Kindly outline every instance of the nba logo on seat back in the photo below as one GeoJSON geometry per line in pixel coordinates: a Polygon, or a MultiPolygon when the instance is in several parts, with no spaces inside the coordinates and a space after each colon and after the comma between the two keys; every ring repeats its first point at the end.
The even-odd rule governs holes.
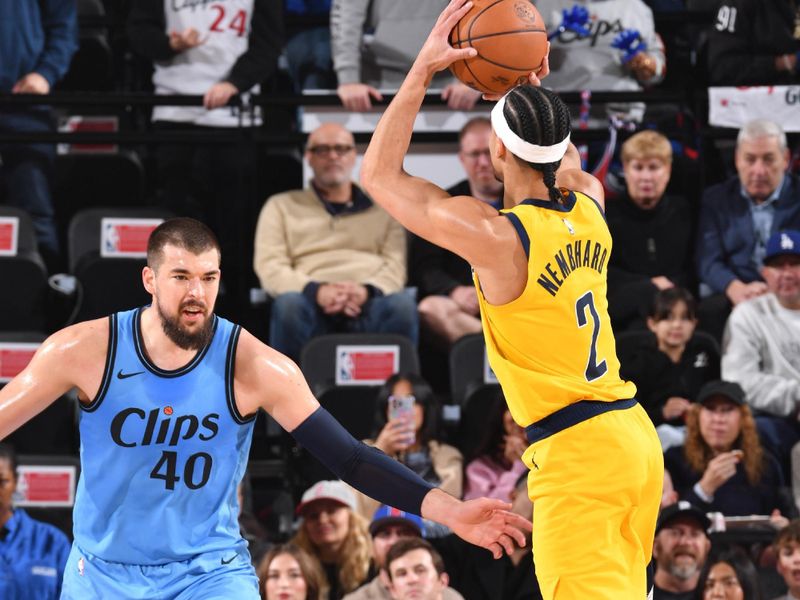
{"type": "Polygon", "coordinates": [[[343,345],[336,348],[336,385],[380,385],[390,376],[398,371],[399,365],[399,347],[394,345],[358,346],[349,346],[343,345]]]}
{"type": "Polygon", "coordinates": [[[146,257],[148,239],[152,231],[164,221],[162,219],[124,218],[102,218],[101,223],[101,256],[108,258],[142,258],[146,257]]]}

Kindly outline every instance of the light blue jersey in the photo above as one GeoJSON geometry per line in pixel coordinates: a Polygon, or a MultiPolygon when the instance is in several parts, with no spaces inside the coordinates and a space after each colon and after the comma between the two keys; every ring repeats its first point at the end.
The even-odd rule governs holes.
{"type": "Polygon", "coordinates": [[[210,553],[246,553],[246,544],[239,531],[237,489],[247,464],[254,418],[244,419],[237,410],[233,394],[233,372],[240,327],[213,315],[213,338],[186,366],[170,372],[157,367],[146,356],[140,328],[141,308],[111,315],[109,347],[104,375],[97,397],[80,412],[81,470],[74,512],[74,542],[82,551],[108,562],[139,565],[162,565],[210,553]]]}

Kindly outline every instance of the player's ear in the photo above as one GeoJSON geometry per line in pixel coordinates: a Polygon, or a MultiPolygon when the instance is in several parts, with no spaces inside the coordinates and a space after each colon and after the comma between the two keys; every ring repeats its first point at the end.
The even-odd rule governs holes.
{"type": "Polygon", "coordinates": [[[501,139],[495,135],[494,138],[495,143],[494,148],[494,154],[497,158],[502,159],[505,155],[507,150],[501,139]]]}
{"type": "Polygon", "coordinates": [[[155,272],[150,266],[144,266],[142,273],[142,279],[144,287],[149,294],[153,295],[155,292],[155,272]]]}

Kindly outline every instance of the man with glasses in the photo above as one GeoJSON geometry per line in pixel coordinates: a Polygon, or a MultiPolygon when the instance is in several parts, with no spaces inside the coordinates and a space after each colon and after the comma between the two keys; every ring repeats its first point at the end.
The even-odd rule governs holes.
{"type": "Polygon", "coordinates": [[[406,235],[404,229],[380,207],[375,204],[350,178],[357,158],[353,134],[338,124],[324,123],[309,135],[305,156],[314,176],[306,189],[288,191],[269,198],[261,211],[256,229],[254,267],[263,287],[274,299],[271,312],[269,342],[272,347],[297,361],[302,348],[312,337],[331,332],[397,333],[406,336],[416,345],[418,330],[415,298],[403,290],[406,274],[406,235]]]}
{"type": "MultiPolygon", "coordinates": [[[[412,282],[418,289],[418,295],[421,299],[418,307],[422,325],[448,347],[463,336],[481,332],[477,294],[473,285],[471,267],[464,259],[449,251],[412,234],[410,240],[411,246],[409,276],[412,282]]],[[[496,177],[492,166],[489,147],[491,123],[487,117],[475,117],[467,122],[459,132],[459,159],[468,177],[447,190],[451,196],[470,195],[498,209],[502,208],[503,185],[496,177]]]]}
{"type": "Polygon", "coordinates": [[[790,449],[800,438],[797,415],[800,404],[800,230],[784,230],[774,234],[768,239],[761,275],[766,283],[767,293],[744,302],[735,307],[727,323],[723,346],[722,367],[722,379],[739,383],[745,391],[748,405],[766,415],[757,419],[763,442],[778,456],[785,468],[790,449]]]}
{"type": "Polygon", "coordinates": [[[653,600],[688,600],[694,597],[700,574],[708,555],[711,545],[707,532],[711,520],[699,509],[685,500],[663,508],[657,523],[653,554],[656,565],[653,600]]]}

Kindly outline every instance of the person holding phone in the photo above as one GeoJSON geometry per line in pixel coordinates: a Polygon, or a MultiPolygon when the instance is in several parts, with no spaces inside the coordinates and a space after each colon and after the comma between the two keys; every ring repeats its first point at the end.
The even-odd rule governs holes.
{"type": "MultiPolygon", "coordinates": [[[[449,494],[461,498],[463,490],[463,457],[458,449],[440,441],[439,428],[439,404],[430,385],[419,374],[399,373],[389,377],[377,392],[376,410],[372,438],[364,441],[399,461],[430,483],[438,486],[449,494]]],[[[358,494],[359,513],[369,519],[380,504],[362,494],[358,494]]]]}

